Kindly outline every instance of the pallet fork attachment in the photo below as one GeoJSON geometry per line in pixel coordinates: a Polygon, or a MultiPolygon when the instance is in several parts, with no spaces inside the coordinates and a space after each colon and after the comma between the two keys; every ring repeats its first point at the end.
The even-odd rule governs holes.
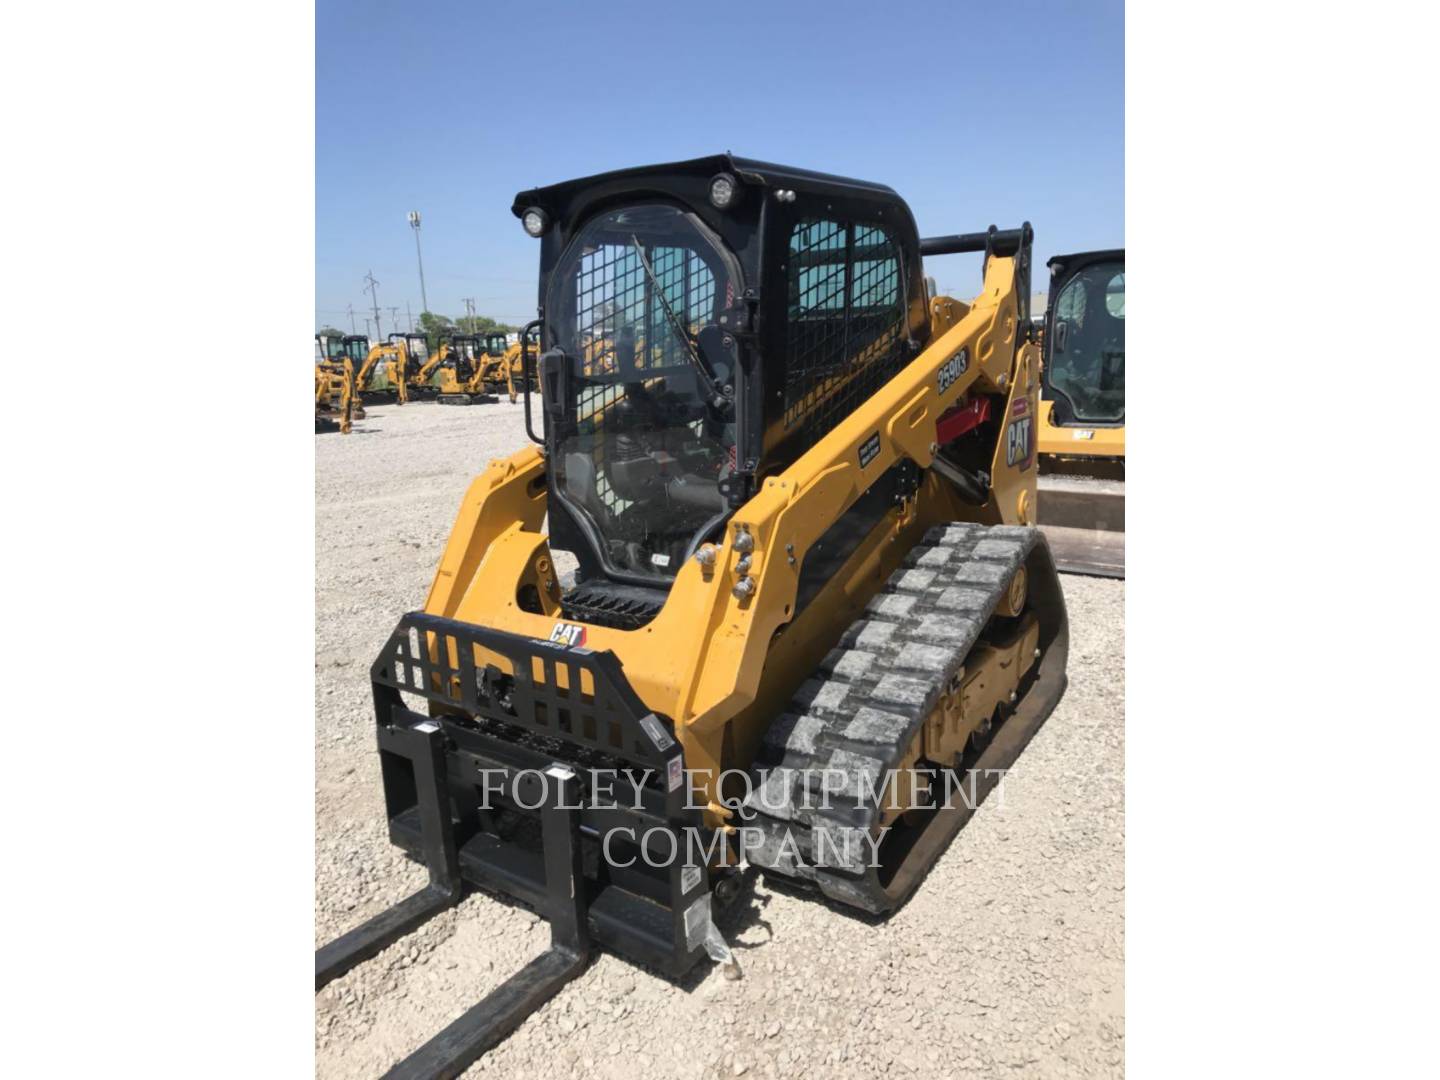
{"type": "Polygon", "coordinates": [[[701,817],[685,798],[683,752],[668,723],[651,712],[632,690],[615,655],[417,613],[403,616],[370,670],[391,840],[430,871],[426,887],[316,951],[317,990],[458,903],[469,886],[517,899],[541,913],[551,926],[551,946],[388,1073],[391,1078],[456,1077],[585,969],[592,956],[604,947],[678,978],[706,955],[731,959],[711,921],[710,873],[705,865],[674,857],[701,817]],[[501,827],[502,812],[522,812],[538,826],[538,848],[529,829],[508,835],[501,827]],[[477,649],[506,658],[510,674],[476,661],[477,649]],[[628,795],[602,789],[597,777],[610,777],[624,789],[623,775],[633,777],[628,795]],[[406,699],[425,698],[433,715],[416,712],[406,699]],[[481,788],[499,802],[488,810],[476,800],[481,788]],[[618,830],[613,853],[606,837],[618,830]]]}
{"type": "MultiPolygon", "coordinates": [[[[507,1036],[587,967],[593,953],[585,915],[578,813],[579,779],[573,769],[558,762],[547,769],[549,801],[541,808],[548,921],[552,930],[550,947],[384,1075],[391,1080],[456,1077],[507,1036]]],[[[445,787],[444,735],[437,721],[426,720],[396,731],[388,749],[406,748],[415,766],[425,860],[431,876],[426,887],[316,951],[316,990],[321,988],[459,902],[463,893],[458,851],[449,815],[449,797],[445,787]]]]}
{"type": "Polygon", "coordinates": [[[426,887],[316,951],[315,987],[317,991],[352,968],[374,956],[433,917],[458,903],[462,892],[456,844],[449,821],[448,794],[443,787],[444,767],[443,736],[437,723],[428,720],[401,731],[399,740],[413,748],[410,756],[415,768],[427,865],[431,880],[426,887]]]}

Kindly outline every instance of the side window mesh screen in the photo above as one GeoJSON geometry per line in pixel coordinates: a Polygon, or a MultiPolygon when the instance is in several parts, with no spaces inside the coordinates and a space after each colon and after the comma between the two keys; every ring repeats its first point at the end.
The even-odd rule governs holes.
{"type": "Polygon", "coordinates": [[[618,370],[617,351],[633,352],[637,369],[687,365],[683,342],[668,327],[669,316],[660,295],[677,318],[692,332],[712,319],[715,306],[715,275],[690,248],[654,246],[644,250],[659,289],[652,285],[635,245],[605,243],[583,254],[576,278],[576,329],[583,344],[582,371],[586,376],[612,373],[618,370]]]}
{"type": "Polygon", "coordinates": [[[796,225],[789,241],[787,350],[784,389],[784,425],[788,433],[796,433],[800,451],[812,445],[897,372],[906,360],[905,314],[897,250],[888,232],[881,228],[824,220],[805,220],[796,225]]]}

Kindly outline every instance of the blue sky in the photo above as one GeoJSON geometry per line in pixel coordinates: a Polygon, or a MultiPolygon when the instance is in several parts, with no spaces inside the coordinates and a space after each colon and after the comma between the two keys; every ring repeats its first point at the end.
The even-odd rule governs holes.
{"type": "MultiPolygon", "coordinates": [[[[725,152],[888,183],[908,201],[923,235],[1012,226],[1027,218],[1036,226],[1036,288],[1044,289],[1043,262],[1053,253],[1124,245],[1123,3],[1106,1],[1007,4],[891,2],[643,3],[633,0],[588,3],[319,0],[317,7],[316,320],[349,330],[348,303],[360,333],[371,301],[361,279],[373,271],[387,334],[391,306],[421,310],[414,244],[406,211],[422,212],[426,290],[431,310],[454,317],[464,313],[461,297],[474,297],[478,312],[518,324],[534,316],[538,250],[508,210],[515,192],[532,186],[616,168],[725,152]]],[[[967,297],[979,288],[978,256],[926,260],[942,289],[967,297]]]]}

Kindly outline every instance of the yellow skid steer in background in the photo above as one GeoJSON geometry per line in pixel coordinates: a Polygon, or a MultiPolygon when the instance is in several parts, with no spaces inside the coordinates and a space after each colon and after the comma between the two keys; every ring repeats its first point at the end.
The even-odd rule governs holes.
{"type": "Polygon", "coordinates": [[[1039,519],[1062,571],[1124,578],[1125,398],[1125,316],[1124,249],[1060,255],[1050,259],[1051,283],[1043,334],[1043,381],[1039,415],[1039,519]]]}

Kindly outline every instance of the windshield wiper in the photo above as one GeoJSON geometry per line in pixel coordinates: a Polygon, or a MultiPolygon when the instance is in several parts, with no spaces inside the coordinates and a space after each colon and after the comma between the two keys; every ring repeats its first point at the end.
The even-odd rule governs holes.
{"type": "Polygon", "coordinates": [[[705,386],[708,394],[717,405],[723,405],[728,401],[708,364],[701,356],[691,335],[670,304],[637,236],[632,233],[632,243],[655,293],[658,297],[674,332],[678,335],[684,344],[689,358],[705,386]]]}

